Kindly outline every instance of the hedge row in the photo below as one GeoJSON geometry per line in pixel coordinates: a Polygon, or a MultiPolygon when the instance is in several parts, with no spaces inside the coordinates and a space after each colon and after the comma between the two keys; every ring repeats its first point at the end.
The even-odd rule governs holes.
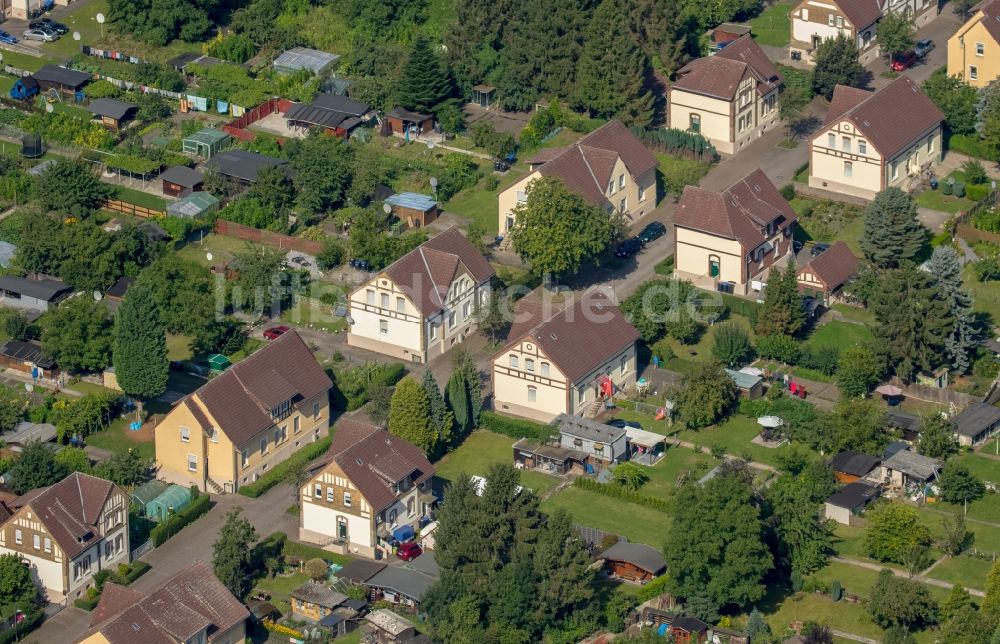
{"type": "Polygon", "coordinates": [[[151,568],[150,564],[140,560],[136,560],[129,564],[130,570],[128,574],[126,574],[123,580],[125,585],[130,585],[137,579],[146,573],[151,568]]]}
{"type": "Polygon", "coordinates": [[[953,134],[948,138],[947,147],[950,150],[962,153],[972,157],[990,161],[997,161],[997,155],[977,136],[970,136],[958,134],[953,134]]]}
{"type": "Polygon", "coordinates": [[[296,470],[301,470],[310,461],[320,456],[328,450],[333,437],[328,435],[304,447],[261,477],[256,482],[239,488],[239,494],[252,498],[257,498],[278,484],[287,479],[290,473],[296,470]]]}
{"type": "Polygon", "coordinates": [[[509,418],[493,412],[485,411],[480,414],[480,427],[487,430],[517,439],[526,438],[537,440],[542,440],[550,434],[551,430],[547,425],[527,420],[509,418]]]}
{"type": "Polygon", "coordinates": [[[89,612],[94,610],[100,601],[100,595],[98,594],[91,598],[85,595],[79,598],[74,601],[74,606],[82,610],[89,612]]]}
{"type": "Polygon", "coordinates": [[[752,321],[756,320],[759,311],[762,305],[756,302],[725,293],[719,293],[723,301],[732,313],[744,316],[752,321]]]}
{"type": "Polygon", "coordinates": [[[154,546],[158,547],[189,524],[206,513],[210,508],[210,497],[206,494],[201,494],[189,504],[172,516],[161,522],[150,531],[150,537],[153,541],[154,546]]]}
{"type": "Polygon", "coordinates": [[[26,634],[39,626],[45,618],[44,610],[39,609],[31,613],[27,613],[22,621],[13,628],[0,632],[0,644],[8,644],[12,642],[21,640],[26,634]]]}
{"type": "Polygon", "coordinates": [[[573,485],[582,489],[595,492],[613,498],[630,502],[655,510],[666,513],[670,512],[670,505],[666,500],[644,494],[615,485],[603,484],[587,478],[580,477],[574,480],[573,485]]]}

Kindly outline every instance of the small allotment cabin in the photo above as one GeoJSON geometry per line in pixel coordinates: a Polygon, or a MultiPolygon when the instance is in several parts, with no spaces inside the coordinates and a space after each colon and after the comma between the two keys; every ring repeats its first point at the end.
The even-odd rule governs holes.
{"type": "Polygon", "coordinates": [[[95,120],[99,121],[106,127],[113,130],[119,130],[124,124],[135,116],[138,106],[134,104],[119,100],[110,98],[101,98],[94,100],[86,107],[87,111],[94,115],[95,120]]]}
{"type": "Polygon", "coordinates": [[[165,196],[176,197],[185,197],[192,193],[203,189],[204,182],[204,178],[202,174],[196,170],[183,166],[171,166],[165,170],[159,175],[162,182],[162,191],[165,196]]]}

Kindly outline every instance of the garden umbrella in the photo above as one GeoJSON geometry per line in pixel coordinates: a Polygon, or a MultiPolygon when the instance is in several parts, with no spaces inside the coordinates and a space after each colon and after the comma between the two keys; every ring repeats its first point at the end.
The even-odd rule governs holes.
{"type": "Polygon", "coordinates": [[[783,420],[776,416],[764,416],[757,419],[757,423],[762,426],[768,428],[774,428],[779,427],[783,425],[783,420]]]}
{"type": "Polygon", "coordinates": [[[883,395],[891,397],[897,397],[902,395],[904,391],[900,388],[892,385],[883,385],[878,387],[875,391],[883,395]]]}

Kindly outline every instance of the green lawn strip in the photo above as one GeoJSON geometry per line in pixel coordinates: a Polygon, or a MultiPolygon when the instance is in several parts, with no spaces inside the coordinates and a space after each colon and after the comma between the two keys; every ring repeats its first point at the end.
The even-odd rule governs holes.
{"type": "MultiPolygon", "coordinates": [[[[468,436],[458,448],[444,456],[436,465],[438,477],[452,482],[462,471],[469,475],[485,476],[491,464],[510,464],[513,459],[512,444],[516,441],[507,436],[483,430],[479,430],[468,436]]],[[[543,493],[556,485],[560,479],[538,472],[521,471],[521,484],[538,494],[543,493]]]]}
{"type": "Polygon", "coordinates": [[[764,447],[750,442],[754,436],[759,435],[760,429],[755,420],[737,414],[732,416],[720,425],[714,426],[699,430],[684,430],[676,434],[680,439],[707,447],[720,446],[724,448],[727,454],[742,457],[748,455],[751,460],[773,466],[777,466],[777,456],[788,449],[788,445],[773,449],[764,447]]]}
{"type": "Polygon", "coordinates": [[[611,533],[624,535],[632,542],[642,543],[658,549],[662,547],[667,531],[671,524],[671,519],[667,514],[632,503],[573,487],[569,487],[543,502],[541,509],[545,512],[552,512],[558,509],[566,510],[572,517],[574,522],[611,533]]]}
{"type": "Polygon", "coordinates": [[[926,190],[918,195],[915,199],[917,206],[953,214],[959,212],[968,211],[976,202],[970,199],[962,197],[962,198],[951,195],[946,195],[939,189],[937,190],[926,190]]]}
{"type": "Polygon", "coordinates": [[[981,282],[976,279],[972,263],[965,267],[963,274],[963,285],[973,297],[973,309],[977,312],[989,314],[995,323],[1000,323],[1000,291],[993,282],[981,282]]]}
{"type": "Polygon", "coordinates": [[[111,394],[118,393],[113,390],[94,383],[83,381],[81,380],[69,385],[68,388],[79,392],[83,394],[111,394]]]}
{"type": "Polygon", "coordinates": [[[128,423],[134,418],[130,417],[117,418],[109,426],[102,430],[86,437],[85,441],[87,445],[108,450],[112,452],[124,452],[131,449],[143,457],[152,458],[156,455],[153,441],[136,440],[137,433],[131,432],[128,428],[128,423]]]}
{"type": "MultiPolygon", "coordinates": [[[[996,460],[974,453],[965,453],[952,457],[956,460],[965,464],[974,475],[983,480],[1000,484],[1000,460],[996,460]]],[[[990,446],[996,448],[992,444],[990,446]]],[[[1000,523],[1000,519],[996,522],[1000,523]]]]}
{"type": "Polygon", "coordinates": [[[948,558],[942,561],[931,571],[930,576],[936,579],[951,583],[958,583],[966,587],[978,589],[984,589],[987,575],[992,565],[992,561],[981,559],[966,555],[948,558]]]}
{"type": "Polygon", "coordinates": [[[881,640],[884,634],[882,629],[872,621],[863,603],[849,603],[843,600],[835,602],[827,595],[812,593],[797,593],[783,598],[776,603],[759,607],[773,631],[778,637],[784,637],[790,634],[790,625],[796,622],[814,621],[856,635],[881,640]]]}
{"type": "Polygon", "coordinates": [[[167,203],[165,199],[149,193],[122,186],[115,186],[116,192],[115,198],[136,205],[152,209],[161,210],[165,210],[167,203]]]}
{"type": "Polygon", "coordinates": [[[866,324],[871,324],[875,322],[873,314],[866,309],[856,307],[843,304],[833,304],[832,309],[842,315],[845,319],[866,324]]]}
{"type": "Polygon", "coordinates": [[[768,8],[750,21],[751,32],[758,44],[779,47],[787,45],[789,40],[790,26],[790,20],[789,13],[795,4],[789,2],[778,2],[768,8]]]}
{"type": "Polygon", "coordinates": [[[249,249],[259,248],[260,246],[244,240],[225,236],[214,233],[209,233],[201,240],[189,243],[178,251],[178,255],[189,261],[196,261],[206,266],[225,263],[232,259],[238,253],[245,252],[249,249]],[[207,254],[212,253],[212,259],[208,261],[207,254]]]}
{"type": "Polygon", "coordinates": [[[675,489],[678,479],[682,474],[697,479],[717,464],[717,460],[707,454],[699,454],[690,449],[681,447],[669,447],[661,460],[652,467],[643,467],[643,471],[649,478],[640,491],[644,494],[661,497],[668,495],[675,489]]]}
{"type": "MultiPolygon", "coordinates": [[[[720,326],[714,325],[707,328],[696,343],[691,345],[683,344],[675,339],[670,337],[663,338],[655,343],[652,348],[653,354],[663,358],[667,355],[664,349],[668,349],[675,356],[681,360],[689,361],[698,360],[709,360],[713,358],[712,349],[714,342],[714,336],[720,326]]],[[[752,338],[754,334],[749,319],[741,315],[730,313],[727,319],[741,326],[752,338]]]]}
{"type": "Polygon", "coordinates": [[[863,233],[864,221],[861,216],[848,224],[837,233],[831,241],[844,241],[856,256],[863,256],[860,246],[860,240],[863,233]]]}
{"type": "Polygon", "coordinates": [[[290,593],[297,588],[309,581],[309,576],[301,571],[288,575],[278,575],[272,578],[262,578],[257,583],[251,595],[261,590],[271,594],[270,602],[284,615],[290,615],[290,593]]]}
{"type": "Polygon", "coordinates": [[[513,169],[499,179],[497,189],[492,191],[486,190],[481,183],[458,192],[442,205],[444,210],[458,214],[478,223],[489,233],[498,233],[499,211],[498,197],[501,192],[524,178],[528,173],[513,169]]]}
{"type": "Polygon", "coordinates": [[[347,329],[347,323],[344,317],[334,315],[335,306],[324,304],[317,300],[300,296],[290,307],[282,311],[280,318],[282,322],[302,325],[331,333],[338,333],[347,329]]]}
{"type": "MultiPolygon", "coordinates": [[[[658,160],[658,170],[659,178],[663,184],[660,189],[663,193],[672,193],[678,196],[685,185],[696,185],[700,180],[711,169],[711,164],[695,160],[685,158],[662,152],[655,155],[658,160]]],[[[664,198],[667,194],[657,194],[658,199],[664,198]]]]}
{"type": "Polygon", "coordinates": [[[832,321],[816,328],[809,336],[806,341],[808,345],[815,349],[828,348],[842,349],[852,345],[861,344],[873,340],[873,335],[867,326],[838,321],[832,321]]]}
{"type": "Polygon", "coordinates": [[[0,54],[2,54],[2,65],[22,69],[31,72],[36,72],[51,61],[43,57],[38,57],[13,51],[3,50],[0,54]]]}

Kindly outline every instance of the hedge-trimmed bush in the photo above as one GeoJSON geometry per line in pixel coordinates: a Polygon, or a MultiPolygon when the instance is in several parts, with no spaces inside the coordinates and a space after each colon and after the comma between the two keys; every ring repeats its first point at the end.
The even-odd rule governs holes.
{"type": "Polygon", "coordinates": [[[674,272],[674,255],[670,255],[654,266],[654,272],[660,275],[671,276],[674,272]]]}
{"type": "Polygon", "coordinates": [[[480,414],[480,426],[485,429],[517,439],[526,438],[538,440],[546,437],[551,433],[551,429],[545,425],[527,420],[509,418],[493,412],[485,411],[480,414]]]}
{"type": "Polygon", "coordinates": [[[670,513],[670,504],[664,499],[647,495],[615,485],[599,483],[591,479],[581,477],[574,480],[573,485],[582,489],[595,492],[609,497],[627,501],[665,513],[670,513]]]}
{"type": "Polygon", "coordinates": [[[374,370],[366,364],[337,372],[328,372],[336,385],[331,393],[331,405],[334,409],[352,411],[360,408],[370,400],[369,391],[375,387],[391,387],[401,380],[406,374],[405,364],[397,363],[379,364],[374,370]]]}
{"type": "Polygon", "coordinates": [[[123,580],[125,585],[129,585],[150,570],[150,564],[140,560],[136,560],[131,563],[129,572],[125,574],[123,580]]]}
{"type": "Polygon", "coordinates": [[[94,610],[100,601],[100,594],[92,598],[85,596],[79,598],[74,601],[74,606],[88,612],[94,610]]]}
{"type": "Polygon", "coordinates": [[[977,136],[970,136],[958,134],[952,134],[947,141],[947,148],[954,151],[963,153],[969,156],[990,161],[997,161],[997,155],[977,136]]]}
{"type": "Polygon", "coordinates": [[[184,527],[203,515],[210,509],[210,496],[206,494],[201,494],[190,503],[172,516],[158,524],[150,532],[150,537],[153,541],[154,546],[158,547],[178,532],[184,527]]]}
{"type": "Polygon", "coordinates": [[[301,469],[310,461],[322,455],[330,446],[333,437],[328,435],[304,447],[261,477],[256,482],[239,488],[239,494],[252,498],[257,498],[276,485],[285,480],[292,471],[301,469]]]}
{"type": "Polygon", "coordinates": [[[0,633],[0,644],[8,644],[17,640],[23,639],[25,635],[39,626],[45,620],[45,615],[43,610],[39,609],[33,612],[25,614],[25,618],[14,628],[9,629],[0,633]]]}

